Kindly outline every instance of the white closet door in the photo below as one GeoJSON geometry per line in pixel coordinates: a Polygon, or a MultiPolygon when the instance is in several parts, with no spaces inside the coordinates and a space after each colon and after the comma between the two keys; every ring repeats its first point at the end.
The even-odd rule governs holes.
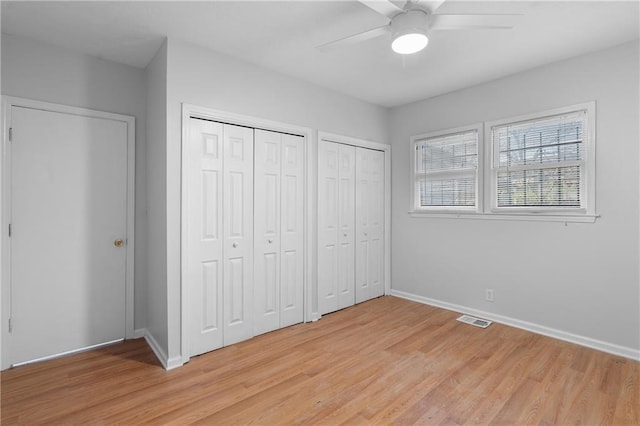
{"type": "Polygon", "coordinates": [[[339,210],[338,249],[338,259],[337,263],[338,275],[338,310],[355,304],[355,185],[355,147],[347,145],[339,144],[339,178],[338,201],[339,210]]]}
{"type": "Polygon", "coordinates": [[[356,246],[356,304],[384,294],[383,278],[384,252],[383,236],[384,210],[384,152],[357,147],[356,152],[356,246]]]}
{"type": "Polygon", "coordinates": [[[303,229],[303,141],[302,137],[261,130],[256,130],[255,145],[255,236],[254,329],[256,335],[303,321],[303,229]]]}
{"type": "Polygon", "coordinates": [[[190,119],[190,137],[188,142],[186,178],[188,182],[187,201],[187,259],[186,264],[189,301],[189,354],[194,356],[223,346],[223,304],[223,217],[222,213],[223,173],[223,124],[197,119],[190,119]]]}
{"type": "Polygon", "coordinates": [[[187,151],[187,169],[185,175],[188,182],[187,201],[187,250],[186,263],[190,313],[189,318],[189,354],[193,356],[252,337],[253,333],[251,318],[252,314],[253,234],[253,130],[199,119],[191,119],[189,145],[187,151]]]}
{"type": "Polygon", "coordinates": [[[338,310],[338,272],[337,267],[338,247],[338,182],[339,178],[338,167],[339,145],[335,143],[320,141],[318,145],[318,263],[318,306],[320,315],[338,310]]]}
{"type": "Polygon", "coordinates": [[[381,151],[373,151],[372,158],[371,185],[371,190],[369,198],[371,213],[369,223],[369,229],[368,233],[371,249],[369,259],[369,277],[371,284],[371,298],[383,296],[384,293],[385,238],[384,240],[385,207],[385,153],[381,151]]]}
{"type": "Polygon", "coordinates": [[[280,276],[280,225],[281,147],[281,137],[279,133],[255,130],[255,222],[254,285],[254,308],[255,316],[254,330],[256,335],[277,329],[280,324],[280,294],[279,290],[280,276]]]}
{"type": "Polygon", "coordinates": [[[252,314],[253,310],[253,167],[253,129],[224,124],[224,142],[223,211],[224,257],[223,316],[224,320],[223,335],[224,346],[248,339],[253,336],[252,314]]]}
{"type": "Polygon", "coordinates": [[[322,315],[355,304],[354,246],[355,204],[355,147],[321,140],[319,144],[318,194],[319,198],[318,203],[318,271],[319,310],[322,315]]]}
{"type": "Polygon", "coordinates": [[[280,327],[286,327],[303,321],[304,279],[304,216],[304,166],[303,137],[291,135],[282,135],[282,152],[281,211],[281,267],[280,296],[281,310],[280,327]]]}

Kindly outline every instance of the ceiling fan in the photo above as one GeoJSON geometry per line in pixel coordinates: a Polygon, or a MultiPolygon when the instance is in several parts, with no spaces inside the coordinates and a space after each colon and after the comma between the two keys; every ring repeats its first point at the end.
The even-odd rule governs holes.
{"type": "Polygon", "coordinates": [[[425,48],[428,42],[428,32],[439,30],[488,29],[509,29],[514,27],[514,18],[520,15],[508,14],[436,14],[434,13],[446,0],[407,0],[402,8],[390,0],[357,0],[361,3],[389,19],[389,24],[327,43],[316,47],[322,51],[329,51],[358,43],[391,33],[391,46],[394,51],[401,54],[410,54],[415,53],[425,48]]]}

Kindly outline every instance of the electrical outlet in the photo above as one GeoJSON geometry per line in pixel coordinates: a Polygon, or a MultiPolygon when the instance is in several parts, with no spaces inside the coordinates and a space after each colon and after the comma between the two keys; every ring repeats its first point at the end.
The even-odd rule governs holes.
{"type": "Polygon", "coordinates": [[[486,289],[485,292],[485,300],[490,302],[494,302],[494,290],[492,289],[486,289]]]}

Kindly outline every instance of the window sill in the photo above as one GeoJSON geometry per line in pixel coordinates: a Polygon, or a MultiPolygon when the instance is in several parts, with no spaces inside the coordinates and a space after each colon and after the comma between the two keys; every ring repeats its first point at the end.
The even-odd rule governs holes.
{"type": "Polygon", "coordinates": [[[583,223],[595,223],[601,215],[590,215],[588,214],[574,215],[523,213],[516,214],[510,213],[493,213],[461,212],[441,212],[419,211],[408,211],[409,215],[414,218],[460,219],[485,220],[525,221],[548,222],[583,223]]]}

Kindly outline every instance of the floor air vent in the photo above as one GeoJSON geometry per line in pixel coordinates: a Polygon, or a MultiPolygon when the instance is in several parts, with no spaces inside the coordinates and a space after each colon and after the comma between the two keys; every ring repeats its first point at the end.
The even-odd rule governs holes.
{"type": "Polygon", "coordinates": [[[468,315],[464,315],[456,319],[458,321],[476,326],[482,328],[486,328],[493,322],[488,320],[478,318],[468,315]]]}

